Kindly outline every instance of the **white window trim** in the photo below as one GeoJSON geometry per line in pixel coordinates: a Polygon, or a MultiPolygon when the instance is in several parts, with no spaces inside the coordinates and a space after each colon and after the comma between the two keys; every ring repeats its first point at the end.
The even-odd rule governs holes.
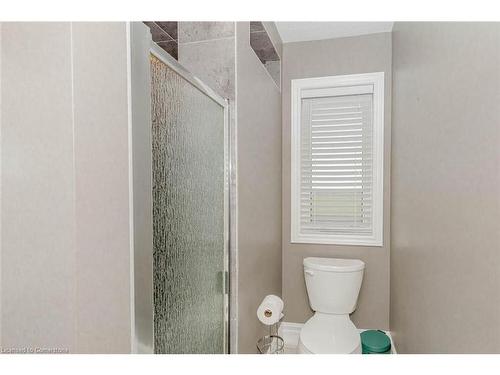
{"type": "Polygon", "coordinates": [[[358,74],[300,79],[295,79],[291,81],[291,198],[291,243],[298,243],[349,245],[374,246],[383,246],[383,181],[384,173],[383,169],[384,159],[384,72],[358,74]],[[300,212],[299,203],[301,178],[300,173],[300,139],[301,99],[307,95],[307,90],[316,89],[325,89],[325,94],[331,89],[335,90],[344,87],[360,86],[363,85],[373,85],[373,91],[374,130],[373,145],[373,198],[374,202],[373,209],[373,236],[320,234],[308,235],[300,234],[300,212]]]}

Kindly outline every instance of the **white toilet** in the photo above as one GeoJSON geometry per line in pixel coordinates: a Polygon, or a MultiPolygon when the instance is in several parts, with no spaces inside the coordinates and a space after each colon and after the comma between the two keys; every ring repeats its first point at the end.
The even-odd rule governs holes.
{"type": "Polygon", "coordinates": [[[361,353],[361,344],[360,335],[356,327],[351,321],[349,316],[355,309],[362,281],[365,264],[361,260],[353,259],[341,259],[308,257],[303,262],[305,280],[310,306],[316,313],[305,324],[300,333],[298,352],[302,354],[342,354],[361,353]]]}

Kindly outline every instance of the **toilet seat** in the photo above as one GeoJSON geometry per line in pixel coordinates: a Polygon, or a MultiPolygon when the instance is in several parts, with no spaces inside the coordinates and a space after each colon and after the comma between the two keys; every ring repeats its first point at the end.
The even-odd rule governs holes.
{"type": "Polygon", "coordinates": [[[307,354],[342,354],[361,353],[361,345],[360,334],[350,319],[348,314],[344,315],[338,315],[319,313],[318,312],[306,322],[300,333],[298,353],[307,354]]]}

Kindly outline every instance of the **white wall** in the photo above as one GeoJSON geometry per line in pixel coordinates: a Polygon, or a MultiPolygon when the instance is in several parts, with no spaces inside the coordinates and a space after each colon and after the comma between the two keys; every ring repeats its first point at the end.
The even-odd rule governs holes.
{"type": "Polygon", "coordinates": [[[3,23],[2,28],[2,156],[2,323],[2,347],[60,348],[76,351],[74,331],[76,298],[76,253],[74,192],[76,183],[74,176],[71,43],[71,25],[67,23],[36,24],[18,23],[3,23]]]}
{"type": "Polygon", "coordinates": [[[54,348],[77,353],[129,353],[132,349],[134,319],[132,286],[133,238],[132,213],[131,142],[129,104],[129,78],[130,68],[127,25],[123,23],[3,23],[1,33],[1,151],[1,224],[1,314],[2,328],[0,345],[3,349],[16,348],[54,348]]]}

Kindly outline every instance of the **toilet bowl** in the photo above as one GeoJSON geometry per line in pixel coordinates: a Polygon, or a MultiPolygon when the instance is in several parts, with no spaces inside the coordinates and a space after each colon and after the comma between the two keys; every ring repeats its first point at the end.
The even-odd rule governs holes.
{"type": "Polygon", "coordinates": [[[353,259],[342,259],[309,257],[304,259],[304,274],[310,306],[315,313],[305,324],[300,332],[298,352],[302,354],[342,354],[361,353],[361,342],[359,332],[348,316],[355,310],[362,281],[365,264],[361,260],[353,259]]]}

